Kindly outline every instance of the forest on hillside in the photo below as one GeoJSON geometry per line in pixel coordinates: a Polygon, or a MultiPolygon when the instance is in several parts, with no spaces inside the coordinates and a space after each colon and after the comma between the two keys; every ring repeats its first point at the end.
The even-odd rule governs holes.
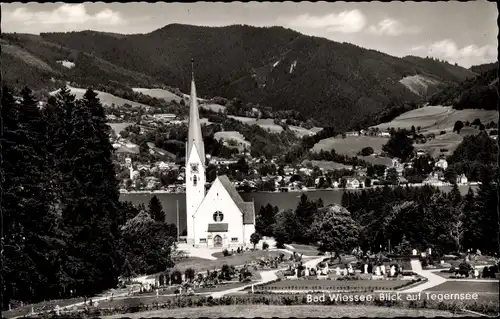
{"type": "Polygon", "coordinates": [[[451,84],[435,94],[428,100],[431,105],[452,105],[454,109],[473,109],[496,110],[498,106],[498,72],[496,68],[493,68],[473,78],[468,79],[458,84],[451,84]]]}

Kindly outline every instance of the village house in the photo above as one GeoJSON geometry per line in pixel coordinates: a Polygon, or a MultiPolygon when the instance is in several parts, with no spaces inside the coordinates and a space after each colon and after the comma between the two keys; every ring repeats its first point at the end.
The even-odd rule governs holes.
{"type": "Polygon", "coordinates": [[[348,132],[347,131],[346,136],[355,137],[359,136],[359,132],[357,131],[350,131],[352,132],[348,132]]]}
{"type": "Polygon", "coordinates": [[[443,182],[444,176],[443,172],[437,171],[433,173],[427,178],[423,181],[423,184],[426,184],[434,186],[441,186],[445,185],[444,180],[443,182]]]}
{"type": "Polygon", "coordinates": [[[345,177],[346,183],[346,188],[359,188],[361,184],[359,180],[357,178],[353,177],[345,177]]]}
{"type": "Polygon", "coordinates": [[[435,164],[435,166],[440,168],[444,170],[446,170],[448,166],[448,163],[445,158],[444,160],[443,158],[441,159],[439,159],[435,164]]]}
{"type": "Polygon", "coordinates": [[[459,184],[467,184],[468,182],[468,180],[466,176],[464,175],[466,174],[462,174],[459,176],[457,176],[456,183],[459,184]]]}
{"type": "Polygon", "coordinates": [[[382,137],[390,137],[390,133],[388,132],[382,131],[384,132],[379,132],[378,131],[377,136],[382,137]]]}

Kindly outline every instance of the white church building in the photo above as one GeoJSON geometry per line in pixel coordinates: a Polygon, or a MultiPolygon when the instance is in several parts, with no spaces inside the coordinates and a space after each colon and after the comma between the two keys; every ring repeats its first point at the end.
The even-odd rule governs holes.
{"type": "Polygon", "coordinates": [[[188,137],[186,145],[186,165],[185,174],[186,189],[187,243],[196,247],[232,247],[250,244],[250,237],[255,231],[255,210],[253,202],[244,202],[233,184],[227,176],[218,176],[211,186],[207,193],[205,193],[206,173],[206,159],[204,150],[195,84],[193,75],[191,85],[188,137]]]}

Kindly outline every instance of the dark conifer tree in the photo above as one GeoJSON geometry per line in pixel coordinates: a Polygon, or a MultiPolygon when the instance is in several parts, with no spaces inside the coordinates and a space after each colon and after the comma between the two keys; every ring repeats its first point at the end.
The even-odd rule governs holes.
{"type": "Polygon", "coordinates": [[[149,212],[153,219],[158,222],[165,222],[165,213],[163,210],[162,204],[156,195],[154,195],[151,199],[148,206],[149,206],[149,212]]]}

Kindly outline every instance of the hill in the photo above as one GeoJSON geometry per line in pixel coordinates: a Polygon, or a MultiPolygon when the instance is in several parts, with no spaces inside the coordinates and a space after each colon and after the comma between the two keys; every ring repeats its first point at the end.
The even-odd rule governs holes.
{"type": "MultiPolygon", "coordinates": [[[[399,58],[346,43],[339,43],[322,38],[307,36],[283,27],[260,28],[238,25],[223,27],[202,27],[176,24],[172,24],[147,34],[117,35],[91,31],[60,33],[44,33],[39,36],[25,35],[6,35],[12,45],[23,44],[23,49],[46,62],[57,66],[62,73],[58,76],[86,85],[113,79],[130,87],[152,88],[164,84],[177,87],[188,93],[190,72],[189,59],[195,58],[198,93],[203,97],[223,96],[229,98],[239,97],[245,102],[269,106],[276,110],[298,110],[317,120],[324,125],[333,125],[341,129],[354,125],[362,118],[385,109],[389,105],[400,104],[404,101],[421,101],[425,92],[416,93],[400,82],[404,77],[419,75],[431,80],[428,86],[431,91],[434,86],[450,82],[455,83],[473,75],[472,71],[442,62],[412,57],[399,58]],[[75,68],[68,69],[54,61],[66,60],[75,63],[75,68]],[[82,77],[82,68],[89,74],[89,78],[82,77]]],[[[39,75],[49,81],[50,77],[44,74],[39,75]]],[[[28,75],[19,75],[20,80],[28,75]]]]}
{"type": "Polygon", "coordinates": [[[473,72],[477,74],[483,73],[494,69],[497,70],[498,68],[498,61],[496,62],[490,63],[472,66],[469,69],[473,72]]]}
{"type": "Polygon", "coordinates": [[[458,84],[450,84],[430,97],[429,103],[433,105],[451,105],[456,109],[474,109],[497,110],[498,104],[498,95],[497,91],[498,83],[498,73],[497,69],[491,66],[480,66],[475,68],[477,70],[483,70],[488,70],[474,77],[468,79],[458,84]]]}
{"type": "Polygon", "coordinates": [[[30,88],[47,92],[58,88],[63,83],[67,81],[78,83],[82,86],[94,86],[110,83],[121,86],[153,86],[160,83],[151,77],[142,73],[128,70],[89,53],[76,50],[46,41],[40,35],[22,34],[2,34],[0,41],[2,46],[3,72],[3,81],[18,88],[28,85],[30,88]],[[68,61],[73,66],[68,68],[68,61]]]}

